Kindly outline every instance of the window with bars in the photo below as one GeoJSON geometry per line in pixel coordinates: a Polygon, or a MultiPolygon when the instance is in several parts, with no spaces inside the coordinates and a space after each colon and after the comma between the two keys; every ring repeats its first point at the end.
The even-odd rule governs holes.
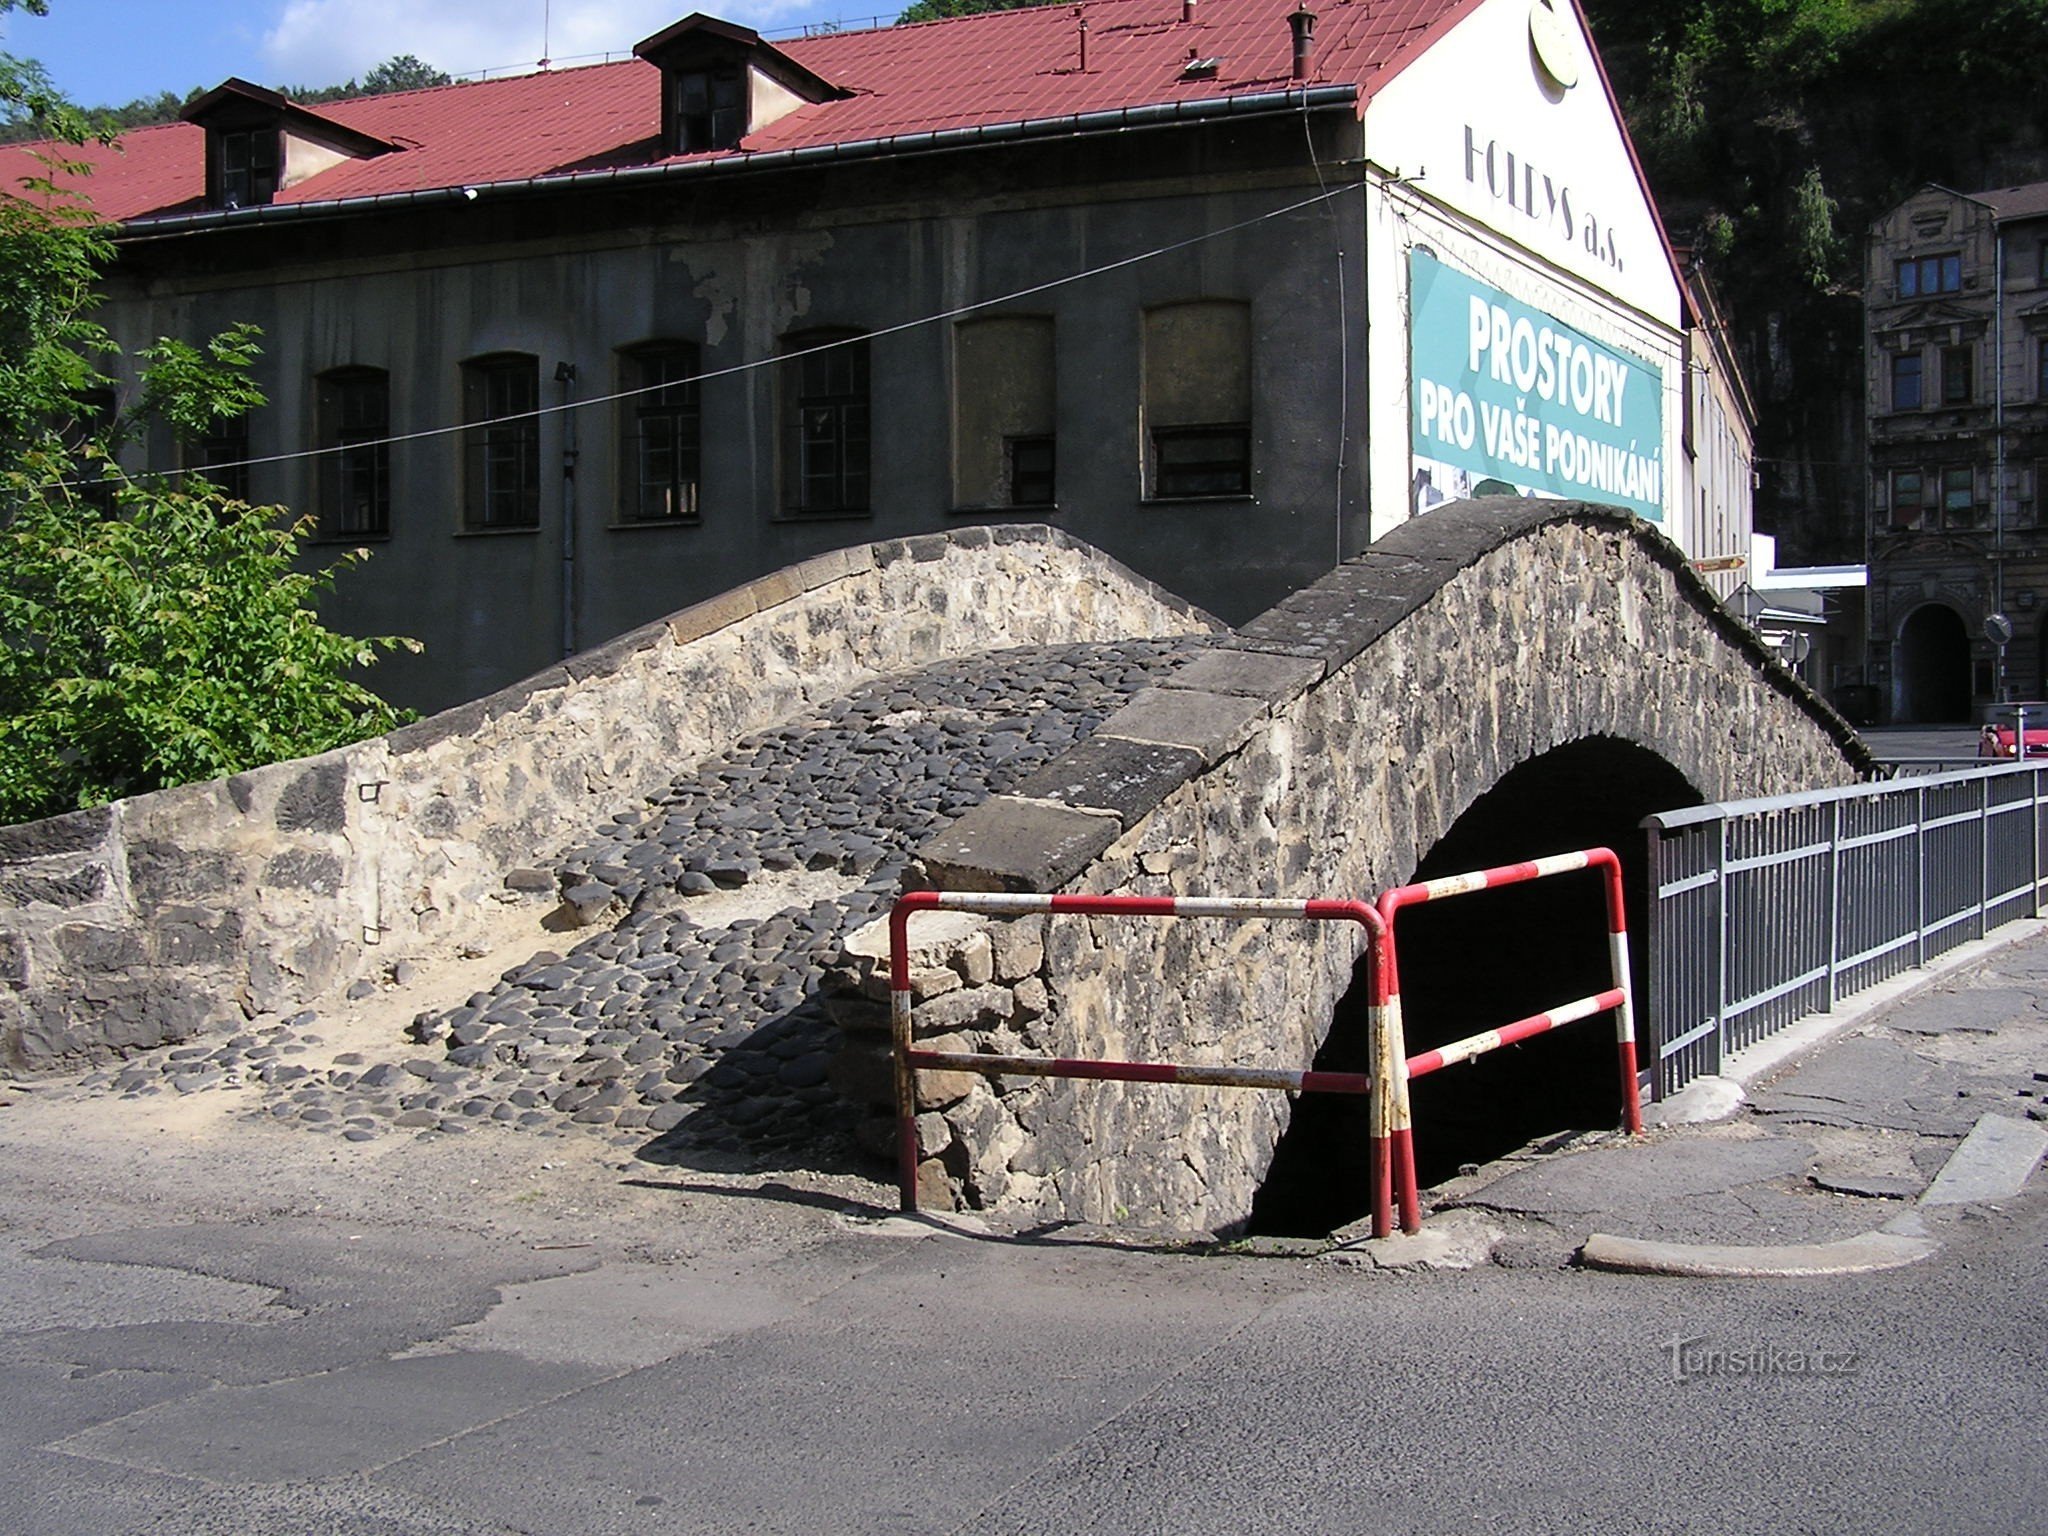
{"type": "Polygon", "coordinates": [[[869,342],[860,332],[815,330],[791,334],[784,339],[784,352],[793,354],[782,365],[784,409],[789,426],[785,464],[785,501],[789,511],[803,515],[865,513],[870,507],[870,455],[869,342]]]}
{"type": "Polygon", "coordinates": [[[700,353],[695,344],[663,341],[634,349],[622,356],[622,388],[637,392],[620,402],[623,423],[619,522],[627,524],[657,524],[696,520],[700,513],[701,427],[699,384],[700,353]]]}
{"type": "Polygon", "coordinates": [[[316,383],[316,410],[320,456],[317,525],[320,538],[386,537],[390,532],[389,436],[389,376],[383,369],[359,367],[333,370],[320,376],[316,383]]]}
{"type": "Polygon", "coordinates": [[[535,528],[539,520],[539,476],[538,360],[530,354],[496,354],[463,364],[465,422],[470,424],[464,435],[465,471],[463,530],[472,532],[535,528]]]}

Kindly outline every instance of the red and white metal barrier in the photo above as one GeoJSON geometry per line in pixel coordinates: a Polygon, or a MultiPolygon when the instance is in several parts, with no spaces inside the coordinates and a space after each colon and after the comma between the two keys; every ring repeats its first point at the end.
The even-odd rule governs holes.
{"type": "Polygon", "coordinates": [[[1641,1124],[1624,900],[1619,861],[1611,849],[1596,848],[1395,888],[1379,897],[1381,953],[1373,974],[1371,1031],[1375,1044],[1375,1072],[1384,1082],[1389,1105],[1375,1130],[1375,1234],[1380,1233],[1380,1210],[1398,1197],[1403,1229],[1414,1233],[1420,1225],[1408,1084],[1411,1079],[1602,1012],[1614,1012],[1625,1124],[1630,1134],[1641,1134],[1641,1124]],[[1407,1059],[1405,1037],[1400,1008],[1395,922],[1401,908],[1585,869],[1603,872],[1613,987],[1602,992],[1407,1059]],[[1398,1179],[1398,1191],[1388,1188],[1388,1180],[1398,1179]]]}
{"type": "Polygon", "coordinates": [[[969,1071],[985,1074],[1210,1085],[1367,1095],[1375,1135],[1387,1098],[1368,1074],[1196,1064],[1133,1062],[937,1051],[914,1046],[907,922],[917,912],[946,910],[1006,916],[1047,913],[1185,918],[1276,919],[1355,922],[1369,930],[1369,967],[1376,968],[1384,926],[1381,914],[1369,903],[1354,901],[967,893],[915,891],[900,896],[890,914],[891,1016],[895,1069],[900,1200],[903,1211],[916,1211],[918,1146],[915,1125],[915,1074],[923,1069],[969,1071]]]}

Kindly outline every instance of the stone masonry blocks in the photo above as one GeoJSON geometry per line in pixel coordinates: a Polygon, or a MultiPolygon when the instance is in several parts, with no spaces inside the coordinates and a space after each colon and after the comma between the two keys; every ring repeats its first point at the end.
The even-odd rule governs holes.
{"type": "MultiPolygon", "coordinates": [[[[1600,736],[1638,743],[1673,765],[1709,800],[1849,783],[1872,766],[1852,731],[1731,619],[1661,534],[1611,508],[1494,499],[1442,508],[1404,525],[1326,581],[1289,600],[1143,697],[1147,711],[1171,693],[1215,712],[1198,768],[1145,778],[1154,806],[1089,858],[1056,861],[1032,826],[1065,808],[1022,798],[988,802],[972,820],[975,888],[1147,894],[1368,895],[1403,881],[1450,826],[1509,769],[1573,742],[1600,736]]],[[[1361,949],[1356,932],[1275,922],[1124,924],[1070,917],[1045,923],[1043,942],[1007,956],[998,944],[994,992],[947,1009],[947,1025],[1001,1049],[1301,1068],[1313,1058],[1361,949]]],[[[1284,1096],[1010,1080],[927,1111],[922,1189],[1018,1215],[1231,1230],[1243,1221],[1288,1117],[1284,1096]]],[[[1195,742],[1187,724],[1154,733],[1135,700],[1086,745],[1042,770],[1033,787],[1044,795],[1101,779],[1109,740],[1195,742]]],[[[952,873],[927,845],[927,873],[952,873]]],[[[938,841],[961,843],[967,818],[938,841]]]]}
{"type": "Polygon", "coordinates": [[[1217,623],[1067,535],[1039,525],[1001,525],[879,550],[866,545],[818,556],[606,643],[490,696],[348,749],[0,831],[0,923],[11,1006],[0,1013],[0,1068],[45,1069],[176,1039],[262,1010],[301,1007],[413,956],[450,949],[487,932],[501,901],[521,899],[507,877],[546,862],[610,810],[634,803],[693,762],[871,677],[956,655],[1006,647],[1215,632],[1217,623]]]}

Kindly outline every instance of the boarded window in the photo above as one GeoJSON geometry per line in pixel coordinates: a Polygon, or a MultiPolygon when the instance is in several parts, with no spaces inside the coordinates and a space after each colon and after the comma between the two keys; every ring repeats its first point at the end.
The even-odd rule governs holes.
{"type": "Polygon", "coordinates": [[[471,424],[464,434],[465,470],[464,531],[537,528],[539,494],[538,361],[529,354],[497,354],[463,364],[465,421],[471,424]]]}
{"type": "Polygon", "coordinates": [[[1055,428],[1054,321],[1045,316],[999,316],[959,323],[955,330],[954,381],[955,462],[954,503],[960,507],[1049,506],[1054,502],[1055,428]]]}
{"type": "Polygon", "coordinates": [[[346,368],[323,373],[317,381],[316,404],[320,448],[324,450],[319,463],[318,532],[324,538],[382,537],[390,533],[389,448],[389,378],[384,369],[346,368]]]}
{"type": "Polygon", "coordinates": [[[1232,300],[1201,300],[1153,308],[1144,314],[1144,430],[1147,453],[1146,495],[1156,499],[1249,494],[1251,487],[1251,330],[1249,305],[1232,300]]]}

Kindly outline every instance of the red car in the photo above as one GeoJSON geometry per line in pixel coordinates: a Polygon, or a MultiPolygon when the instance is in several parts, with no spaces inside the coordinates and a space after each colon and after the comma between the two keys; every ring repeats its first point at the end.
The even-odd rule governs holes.
{"type": "MultiPolygon", "coordinates": [[[[1988,759],[2015,759],[2015,727],[2008,725],[1986,725],[1980,731],[1978,757],[1988,759]]],[[[2030,724],[2025,731],[2025,752],[2027,757],[2048,757],[2048,725],[2038,729],[2030,724]]]]}

